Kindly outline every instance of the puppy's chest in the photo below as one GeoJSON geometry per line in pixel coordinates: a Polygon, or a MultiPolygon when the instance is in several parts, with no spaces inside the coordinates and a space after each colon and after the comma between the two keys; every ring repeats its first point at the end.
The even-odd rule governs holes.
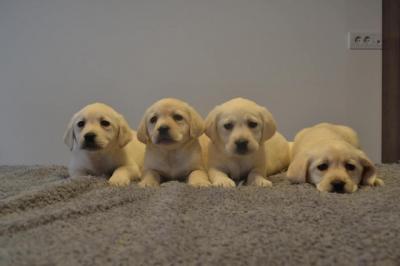
{"type": "Polygon", "coordinates": [[[194,170],[196,163],[196,158],[190,154],[180,153],[173,153],[163,156],[155,156],[149,160],[145,161],[148,168],[158,171],[162,176],[169,178],[182,178],[188,175],[192,171],[194,170]]]}
{"type": "Polygon", "coordinates": [[[254,160],[246,159],[244,160],[233,161],[226,165],[226,171],[232,179],[237,180],[239,180],[243,178],[246,178],[249,173],[255,168],[255,164],[254,160]]]}
{"type": "Polygon", "coordinates": [[[93,156],[91,157],[86,157],[87,161],[86,166],[88,170],[89,174],[98,175],[112,175],[112,174],[116,167],[116,165],[113,159],[107,156],[93,156]]]}

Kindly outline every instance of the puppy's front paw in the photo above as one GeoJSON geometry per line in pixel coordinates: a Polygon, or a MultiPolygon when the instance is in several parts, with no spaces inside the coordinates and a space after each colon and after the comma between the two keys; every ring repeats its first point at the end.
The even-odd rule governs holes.
{"type": "Polygon", "coordinates": [[[138,183],[139,187],[143,188],[148,187],[158,187],[160,185],[156,180],[150,179],[143,179],[142,181],[138,183]]]}
{"type": "Polygon", "coordinates": [[[369,186],[382,186],[384,185],[384,181],[382,179],[375,177],[368,179],[364,184],[364,185],[369,186]]]}
{"type": "Polygon", "coordinates": [[[383,180],[379,178],[375,178],[375,179],[372,185],[375,186],[383,186],[384,185],[384,181],[383,180]]]}
{"type": "Polygon", "coordinates": [[[123,175],[119,175],[113,174],[115,175],[112,175],[108,182],[110,185],[117,186],[124,186],[129,185],[130,181],[130,178],[127,176],[123,175]]]}
{"type": "Polygon", "coordinates": [[[231,179],[226,177],[216,177],[212,185],[214,186],[227,188],[231,188],[236,186],[235,182],[231,179]]]}
{"type": "Polygon", "coordinates": [[[264,178],[258,178],[260,179],[256,179],[254,183],[254,185],[261,187],[272,187],[272,182],[264,178]]]}
{"type": "Polygon", "coordinates": [[[211,183],[207,180],[199,179],[197,180],[189,180],[188,183],[190,186],[197,187],[207,187],[211,186],[211,183]]]}

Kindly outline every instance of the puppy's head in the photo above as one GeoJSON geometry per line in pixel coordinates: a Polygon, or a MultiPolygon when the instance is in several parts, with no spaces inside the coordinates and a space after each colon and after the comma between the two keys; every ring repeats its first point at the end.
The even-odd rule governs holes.
{"type": "Polygon", "coordinates": [[[343,193],[351,193],[356,191],[359,185],[369,184],[373,184],[376,178],[376,170],[373,164],[362,151],[347,143],[339,141],[337,142],[333,141],[328,144],[322,142],[319,147],[304,153],[297,154],[290,165],[287,174],[289,180],[295,183],[309,182],[315,185],[319,191],[343,193]]]}
{"type": "Polygon", "coordinates": [[[86,106],[78,112],[71,118],[64,136],[64,141],[71,150],[76,149],[91,151],[95,151],[117,147],[122,148],[132,139],[132,133],[130,127],[124,118],[111,107],[101,103],[95,103],[86,106]]]}
{"type": "Polygon", "coordinates": [[[206,119],[206,135],[212,140],[215,145],[222,147],[225,153],[231,156],[242,156],[250,154],[258,150],[261,144],[273,136],[276,130],[276,124],[270,112],[265,108],[258,105],[254,102],[243,98],[236,98],[218,106],[212,110],[206,119]]]}
{"type": "Polygon", "coordinates": [[[153,144],[168,149],[174,149],[187,142],[200,136],[204,130],[203,120],[199,114],[190,106],[186,103],[180,100],[171,98],[166,98],[155,103],[150,107],[146,111],[139,126],[137,136],[140,141],[146,144],[153,144]]]}

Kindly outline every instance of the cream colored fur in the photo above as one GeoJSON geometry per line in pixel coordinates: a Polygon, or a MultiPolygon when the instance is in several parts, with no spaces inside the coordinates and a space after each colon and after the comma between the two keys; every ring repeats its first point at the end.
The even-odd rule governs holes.
{"type": "Polygon", "coordinates": [[[163,178],[167,180],[187,180],[188,184],[197,187],[202,187],[211,185],[205,169],[199,138],[203,133],[204,129],[204,122],[200,115],[190,106],[186,103],[177,99],[167,98],[154,103],[145,113],[138,129],[138,139],[146,144],[146,153],[144,167],[144,173],[139,184],[142,187],[147,187],[158,186],[163,178]],[[164,140],[160,132],[160,127],[169,127],[168,136],[164,140]]]}
{"type": "Polygon", "coordinates": [[[296,135],[291,150],[291,162],[286,176],[294,183],[308,182],[313,184],[321,191],[332,192],[335,190],[334,185],[335,181],[344,183],[344,188],[342,192],[351,193],[356,191],[359,185],[370,185],[368,186],[382,185],[383,181],[376,177],[376,170],[374,165],[360,148],[358,138],[356,132],[350,128],[345,126],[326,123],[321,123],[309,128],[303,129],[296,135]]]}
{"type": "Polygon", "coordinates": [[[72,152],[72,157],[69,166],[69,172],[70,176],[93,175],[99,175],[110,176],[109,183],[113,185],[125,185],[129,184],[131,180],[136,180],[140,177],[143,164],[144,154],[144,145],[137,140],[135,132],[131,130],[125,119],[111,107],[101,103],[95,103],[87,106],[82,109],[73,116],[70,121],[64,136],[64,141],[72,152]],[[95,142],[96,148],[90,150],[85,148],[85,141],[84,136],[88,133],[96,134],[95,142]],[[101,125],[102,121],[104,123],[109,122],[107,126],[101,125]],[[77,126],[80,121],[84,126],[77,126]]]}
{"type": "Polygon", "coordinates": [[[231,187],[235,187],[235,181],[245,178],[248,185],[253,185],[267,187],[272,186],[272,183],[265,177],[286,169],[289,163],[289,145],[286,139],[276,131],[276,124],[270,112],[265,108],[258,105],[254,102],[243,98],[236,98],[218,106],[211,111],[206,119],[206,133],[211,141],[204,139],[202,141],[207,148],[207,161],[209,177],[214,186],[231,187]],[[238,154],[236,141],[248,141],[248,148],[245,154],[238,154]],[[232,126],[232,128],[225,128],[232,126]]]}

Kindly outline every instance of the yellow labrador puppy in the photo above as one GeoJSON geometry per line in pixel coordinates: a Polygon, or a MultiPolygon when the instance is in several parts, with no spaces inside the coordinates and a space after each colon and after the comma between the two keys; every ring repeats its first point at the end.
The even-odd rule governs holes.
{"type": "Polygon", "coordinates": [[[124,118],[111,107],[101,103],[95,103],[86,106],[74,115],[70,121],[64,136],[64,141],[72,152],[72,159],[69,165],[69,170],[70,176],[93,175],[102,175],[111,176],[109,183],[113,185],[125,185],[129,184],[131,180],[139,179],[141,174],[140,170],[143,164],[144,156],[144,145],[136,139],[136,133],[132,131],[124,118]]]}
{"type": "Polygon", "coordinates": [[[211,185],[205,170],[201,147],[199,141],[199,136],[203,134],[204,129],[203,120],[199,114],[190,106],[186,103],[177,99],[167,98],[154,103],[145,113],[138,130],[138,139],[142,142],[146,144],[146,153],[144,165],[144,174],[139,185],[145,187],[158,186],[162,180],[187,180],[188,184],[198,187],[211,185]]]}
{"type": "Polygon", "coordinates": [[[236,183],[244,179],[248,185],[253,185],[265,187],[272,186],[272,183],[266,179],[267,174],[270,175],[286,169],[289,163],[289,145],[286,139],[276,131],[276,124],[270,112],[265,108],[258,105],[254,102],[243,98],[236,98],[218,106],[212,110],[206,119],[206,134],[211,140],[208,145],[208,165],[209,177],[213,185],[225,187],[234,187],[236,183]]]}
{"type": "Polygon", "coordinates": [[[322,123],[302,130],[295,136],[295,138],[291,153],[291,163],[288,170],[287,175],[290,181],[294,183],[299,183],[308,182],[315,185],[319,191],[343,193],[351,193],[356,191],[359,185],[366,185],[373,186],[382,185],[383,181],[376,177],[376,170],[372,162],[369,160],[364,152],[360,150],[358,137],[355,131],[350,128],[345,126],[326,123],[322,123]]]}

